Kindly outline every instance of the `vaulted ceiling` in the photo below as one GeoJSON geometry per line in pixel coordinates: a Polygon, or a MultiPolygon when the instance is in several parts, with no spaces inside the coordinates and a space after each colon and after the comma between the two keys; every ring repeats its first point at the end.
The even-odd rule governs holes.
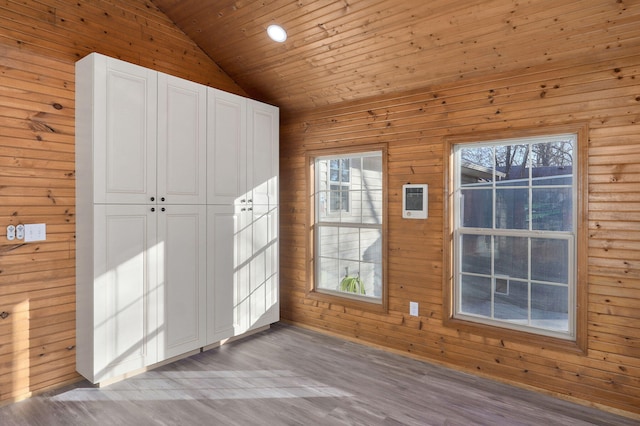
{"type": "Polygon", "coordinates": [[[629,6],[623,1],[529,0],[180,0],[151,0],[193,40],[251,96],[275,104],[288,111],[305,110],[320,106],[393,92],[407,91],[470,77],[500,72],[522,70],[552,61],[563,61],[601,51],[602,45],[612,44],[637,24],[637,13],[625,13],[629,6]],[[265,29],[272,23],[281,24],[290,35],[285,43],[275,43],[268,38],[265,29]],[[585,45],[580,41],[586,31],[600,33],[601,46],[585,45]]]}

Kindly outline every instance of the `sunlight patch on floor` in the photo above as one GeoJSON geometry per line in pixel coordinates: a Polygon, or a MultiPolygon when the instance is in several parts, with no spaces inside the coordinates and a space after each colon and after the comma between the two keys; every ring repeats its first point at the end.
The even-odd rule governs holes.
{"type": "Polygon", "coordinates": [[[353,396],[337,388],[328,386],[316,380],[285,370],[257,370],[255,371],[188,371],[148,372],[140,376],[116,383],[104,388],[76,388],[52,397],[53,401],[141,401],[208,400],[296,398],[333,397],[353,396]]]}

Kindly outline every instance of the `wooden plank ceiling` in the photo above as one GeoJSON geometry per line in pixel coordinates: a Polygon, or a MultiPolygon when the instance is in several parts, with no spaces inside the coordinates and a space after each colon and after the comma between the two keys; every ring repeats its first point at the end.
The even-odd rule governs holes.
{"type": "Polygon", "coordinates": [[[528,0],[294,0],[151,0],[193,40],[251,96],[278,105],[285,111],[297,111],[394,92],[402,92],[489,73],[522,70],[551,61],[571,61],[572,57],[589,55],[595,46],[582,42],[585,33],[602,33],[595,38],[614,45],[622,33],[630,31],[638,23],[622,14],[632,0],[528,0]],[[290,35],[286,43],[275,43],[268,38],[265,29],[272,23],[281,24],[290,35]],[[618,9],[617,21],[611,21],[612,9],[618,9]]]}

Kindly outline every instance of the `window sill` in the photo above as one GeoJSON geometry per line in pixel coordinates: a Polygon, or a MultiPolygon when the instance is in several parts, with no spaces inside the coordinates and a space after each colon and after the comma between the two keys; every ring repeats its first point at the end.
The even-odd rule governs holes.
{"type": "Polygon", "coordinates": [[[586,342],[582,342],[546,336],[530,332],[521,331],[454,318],[443,319],[443,324],[445,327],[454,328],[458,331],[499,340],[501,345],[506,341],[511,341],[523,344],[534,346],[545,349],[556,350],[568,353],[572,353],[583,356],[587,356],[586,342]]]}

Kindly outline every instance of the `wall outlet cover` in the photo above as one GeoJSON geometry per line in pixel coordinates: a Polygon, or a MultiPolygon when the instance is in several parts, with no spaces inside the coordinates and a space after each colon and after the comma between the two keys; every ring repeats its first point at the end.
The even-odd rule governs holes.
{"type": "Polygon", "coordinates": [[[7,228],[7,240],[11,241],[15,239],[16,235],[16,227],[13,225],[8,225],[7,228]]]}
{"type": "Polygon", "coordinates": [[[410,302],[410,312],[409,312],[411,316],[419,316],[419,304],[416,302],[410,302]]]}

